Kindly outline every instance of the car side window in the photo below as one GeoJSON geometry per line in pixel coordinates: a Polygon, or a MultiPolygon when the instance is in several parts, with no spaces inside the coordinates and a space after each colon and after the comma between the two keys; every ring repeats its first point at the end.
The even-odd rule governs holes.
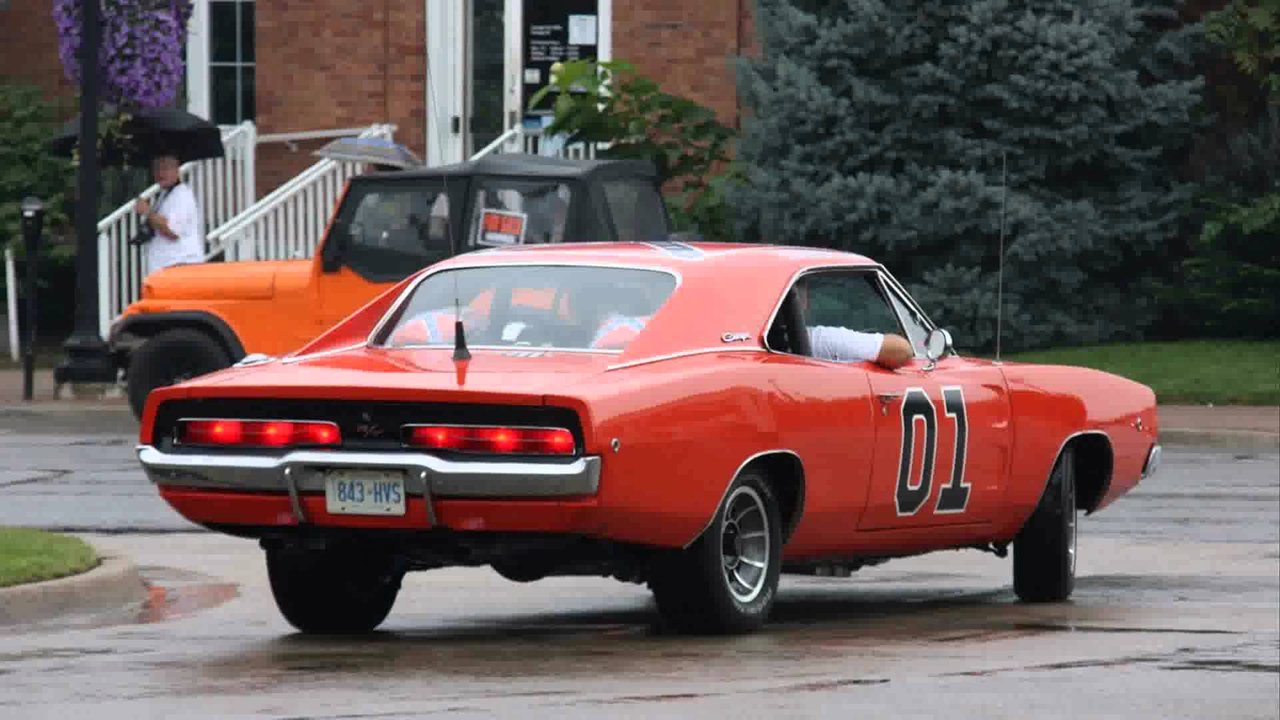
{"type": "Polygon", "coordinates": [[[810,328],[822,326],[844,328],[865,333],[902,333],[895,313],[880,289],[875,274],[870,272],[823,272],[802,277],[797,284],[807,302],[802,303],[806,325],[810,328]]]}
{"type": "Polygon", "coordinates": [[[912,347],[914,354],[918,357],[924,357],[927,338],[929,331],[924,321],[912,307],[882,278],[882,285],[906,332],[906,336],[912,347]]]}

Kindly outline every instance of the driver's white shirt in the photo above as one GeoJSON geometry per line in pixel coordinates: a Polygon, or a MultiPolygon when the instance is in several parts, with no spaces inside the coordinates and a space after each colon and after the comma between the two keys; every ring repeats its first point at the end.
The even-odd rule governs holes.
{"type": "Polygon", "coordinates": [[[884,335],[879,333],[866,333],[835,326],[813,326],[808,328],[812,357],[839,362],[876,361],[883,344],[884,335]]]}
{"type": "Polygon", "coordinates": [[[179,183],[170,190],[155,211],[159,215],[163,216],[178,238],[168,238],[157,230],[146,246],[146,254],[148,274],[175,264],[204,262],[204,251],[199,210],[192,191],[185,183],[179,183]]]}

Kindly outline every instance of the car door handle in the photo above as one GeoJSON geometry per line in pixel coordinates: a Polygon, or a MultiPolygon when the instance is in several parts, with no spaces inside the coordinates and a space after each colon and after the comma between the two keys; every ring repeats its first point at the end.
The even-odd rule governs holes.
{"type": "Polygon", "coordinates": [[[887,415],[889,404],[902,397],[902,393],[879,393],[877,396],[880,402],[882,415],[887,415]]]}

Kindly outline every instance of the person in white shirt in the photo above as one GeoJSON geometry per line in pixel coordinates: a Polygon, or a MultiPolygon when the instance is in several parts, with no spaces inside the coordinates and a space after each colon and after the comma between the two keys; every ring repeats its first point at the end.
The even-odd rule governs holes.
{"type": "Polygon", "coordinates": [[[194,194],[188,186],[179,181],[179,159],[171,154],[159,154],[152,159],[153,180],[162,187],[154,208],[148,200],[140,198],[135,204],[134,209],[155,234],[146,244],[147,274],[173,265],[204,262],[203,226],[194,194]]]}
{"type": "MultiPolygon", "coordinates": [[[[806,325],[812,357],[838,362],[851,362],[870,361],[888,369],[895,369],[909,363],[914,357],[914,352],[909,342],[902,336],[890,333],[865,333],[838,326],[806,325]]],[[[796,284],[795,293],[803,316],[808,316],[808,302],[807,289],[801,284],[796,284]]]]}

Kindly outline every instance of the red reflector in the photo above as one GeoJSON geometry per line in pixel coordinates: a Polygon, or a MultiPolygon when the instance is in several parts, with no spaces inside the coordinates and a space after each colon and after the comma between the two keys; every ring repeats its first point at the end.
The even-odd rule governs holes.
{"type": "Polygon", "coordinates": [[[574,453],[576,445],[573,435],[569,430],[561,428],[531,428],[480,426],[409,426],[405,442],[410,446],[454,451],[508,454],[537,454],[570,455],[574,453]]]}
{"type": "Polygon", "coordinates": [[[482,442],[487,442],[489,449],[495,452],[504,453],[510,453],[516,450],[520,445],[519,431],[506,428],[489,428],[480,430],[482,442]]]}
{"type": "Polygon", "coordinates": [[[274,422],[269,422],[261,423],[259,427],[259,438],[261,444],[269,446],[283,446],[289,444],[293,438],[293,424],[286,422],[274,422]]]}
{"type": "Polygon", "coordinates": [[[335,423],[320,421],[310,421],[304,422],[218,419],[214,420],[184,420],[179,422],[178,442],[188,445],[213,445],[247,447],[283,447],[297,445],[335,445],[341,443],[341,435],[335,423]]]}

